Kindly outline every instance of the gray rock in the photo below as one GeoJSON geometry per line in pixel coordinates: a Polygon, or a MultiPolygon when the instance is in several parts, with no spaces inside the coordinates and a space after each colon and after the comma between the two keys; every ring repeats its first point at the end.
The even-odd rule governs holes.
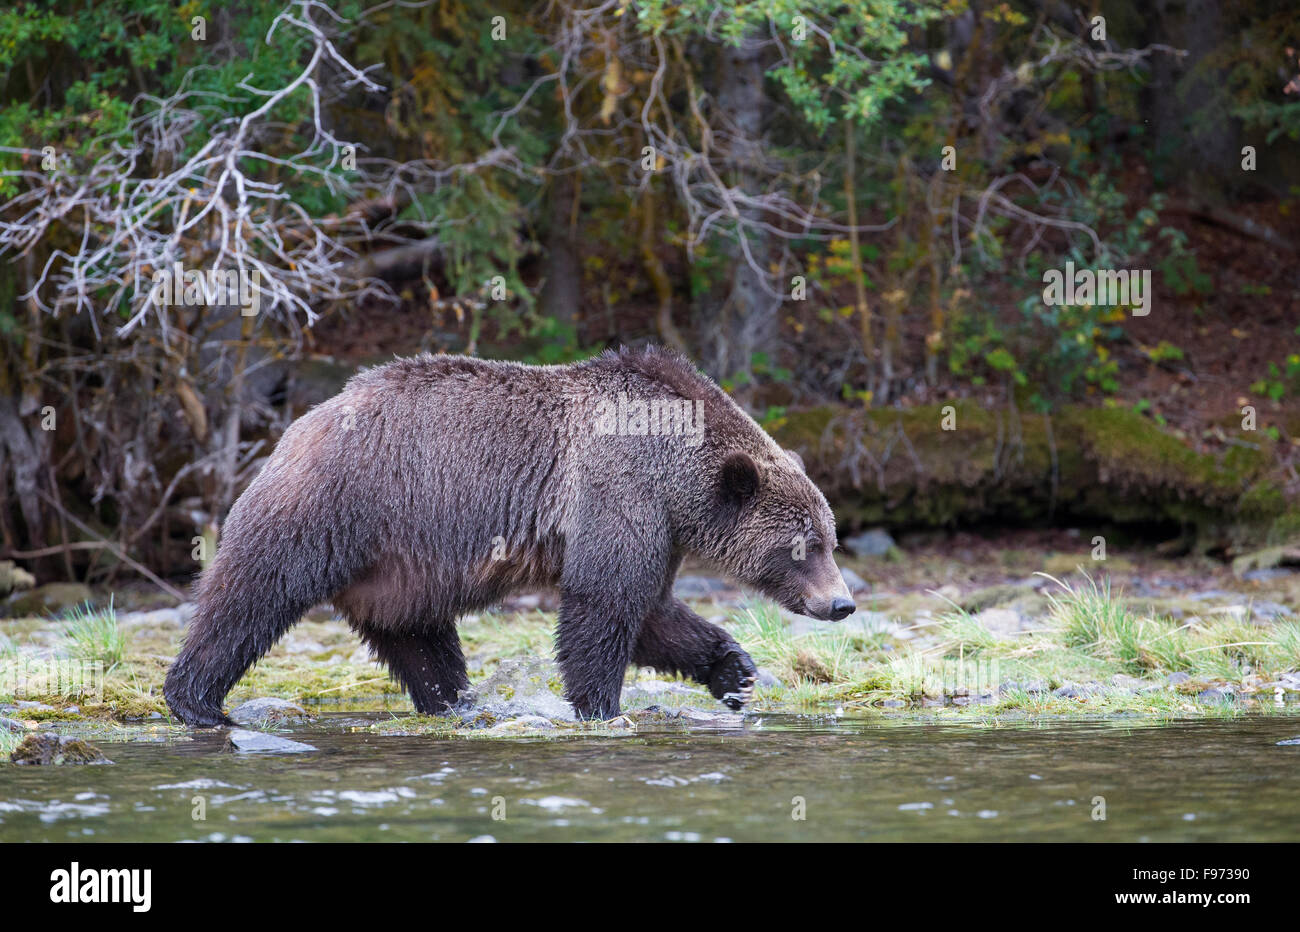
{"type": "Polygon", "coordinates": [[[866,530],[845,539],[841,543],[854,553],[861,556],[880,557],[885,555],[896,546],[894,539],[886,530],[878,528],[866,530]]]}
{"type": "Polygon", "coordinates": [[[1014,637],[1021,631],[1024,625],[1024,620],[1020,613],[1012,609],[1004,608],[989,608],[972,617],[980,624],[991,633],[1000,638],[1014,637]]]}
{"type": "Polygon", "coordinates": [[[1241,576],[1242,580],[1253,581],[1270,581],[1294,575],[1297,571],[1293,568],[1273,567],[1274,568],[1255,569],[1244,572],[1241,576]]]}
{"type": "Polygon", "coordinates": [[[230,713],[230,717],[239,724],[253,724],[263,722],[275,722],[298,721],[310,718],[305,709],[293,702],[277,698],[265,697],[247,701],[236,708],[230,713]]]}
{"type": "Polygon", "coordinates": [[[1250,603],[1248,609],[1250,617],[1257,620],[1274,621],[1278,619],[1291,616],[1295,614],[1290,608],[1275,602],[1264,600],[1257,600],[1250,603]]]}
{"type": "Polygon", "coordinates": [[[454,712],[467,724],[492,726],[501,720],[529,716],[538,716],[552,720],[573,721],[575,716],[571,705],[553,690],[551,683],[561,681],[556,664],[537,658],[525,658],[503,661],[488,679],[464,693],[454,712]]]}
{"type": "Polygon", "coordinates": [[[263,732],[240,729],[232,729],[228,737],[229,747],[240,752],[297,753],[311,752],[318,750],[310,745],[263,732]]]}
{"type": "Polygon", "coordinates": [[[1053,691],[1053,695],[1062,698],[1087,698],[1098,694],[1103,691],[1101,685],[1093,682],[1083,684],[1067,683],[1053,691]]]}
{"type": "Polygon", "coordinates": [[[850,568],[841,568],[841,573],[846,585],[852,593],[864,592],[870,590],[870,585],[863,578],[850,568]]]}
{"type": "Polygon", "coordinates": [[[1238,594],[1221,590],[1208,590],[1200,592],[1186,594],[1181,597],[1187,601],[1193,601],[1197,602],[1215,599],[1228,599],[1239,598],[1238,594]]]}
{"type": "Polygon", "coordinates": [[[904,708],[907,704],[904,700],[896,699],[885,699],[880,704],[882,708],[904,708]]]}
{"type": "Polygon", "coordinates": [[[551,719],[533,715],[526,715],[518,718],[503,721],[481,733],[488,735],[506,735],[553,730],[557,727],[551,719]]]}
{"type": "Polygon", "coordinates": [[[31,589],[36,583],[36,578],[31,574],[22,568],[17,566],[12,560],[0,561],[0,595],[6,595],[13,591],[31,589]]]}
{"type": "Polygon", "coordinates": [[[324,653],[327,649],[323,644],[310,638],[291,635],[280,642],[280,646],[285,652],[295,655],[308,655],[324,653]]]}
{"type": "Polygon", "coordinates": [[[43,712],[46,711],[54,711],[54,707],[50,705],[37,701],[25,700],[16,700],[13,707],[18,710],[43,712]]]}
{"type": "Polygon", "coordinates": [[[194,603],[185,603],[174,608],[166,608],[150,611],[134,612],[119,616],[119,626],[126,630],[182,628],[187,625],[194,611],[194,603]]]}
{"type": "Polygon", "coordinates": [[[677,577],[673,586],[673,593],[677,598],[686,599],[707,599],[727,591],[730,587],[722,580],[712,577],[686,575],[677,577]]]}
{"type": "Polygon", "coordinates": [[[762,688],[773,688],[780,687],[784,685],[780,679],[767,668],[759,667],[756,686],[762,688]]]}
{"type": "Polygon", "coordinates": [[[1237,621],[1272,621],[1291,614],[1291,610],[1285,606],[1281,606],[1276,602],[1269,602],[1262,598],[1261,601],[1248,603],[1244,602],[1211,610],[1217,614],[1230,616],[1237,621]]]}
{"type": "Polygon", "coordinates": [[[10,602],[9,612],[15,616],[41,616],[51,613],[60,613],[94,600],[91,591],[85,584],[71,582],[57,582],[46,584],[13,597],[10,602]]]}
{"type": "Polygon", "coordinates": [[[1232,691],[1226,687],[1212,687],[1197,694],[1197,700],[1204,702],[1227,702],[1232,701],[1234,697],[1232,691]]]}
{"type": "Polygon", "coordinates": [[[1048,691],[1048,686],[1046,682],[1042,680],[1033,680],[1023,682],[1011,681],[1007,681],[999,685],[997,692],[1003,694],[1014,691],[1022,691],[1031,695],[1037,695],[1048,691]]]}
{"type": "Polygon", "coordinates": [[[700,689],[694,688],[685,684],[655,679],[642,679],[627,685],[622,692],[622,703],[627,704],[651,698],[658,698],[668,695],[691,695],[699,697],[705,695],[700,689]]]}
{"type": "Polygon", "coordinates": [[[17,721],[4,717],[0,717],[0,730],[4,730],[12,732],[21,732],[25,730],[23,724],[17,721]]]}
{"type": "Polygon", "coordinates": [[[657,706],[650,707],[631,713],[627,716],[636,722],[675,724],[686,725],[692,727],[741,728],[744,722],[744,716],[738,713],[705,711],[697,708],[687,707],[676,709],[667,709],[657,706]]]}
{"type": "Polygon", "coordinates": [[[1279,746],[1300,746],[1300,736],[1289,739],[1285,739],[1275,743],[1279,746]]]}
{"type": "Polygon", "coordinates": [[[1166,681],[1169,686],[1174,686],[1188,681],[1191,679],[1190,675],[1185,672],[1180,671],[1169,674],[1166,681]]]}

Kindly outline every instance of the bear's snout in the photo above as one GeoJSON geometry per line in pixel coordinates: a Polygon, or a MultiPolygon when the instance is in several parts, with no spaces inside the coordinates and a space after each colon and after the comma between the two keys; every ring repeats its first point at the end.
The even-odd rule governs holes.
{"type": "Polygon", "coordinates": [[[843,595],[838,595],[829,599],[813,597],[805,597],[799,612],[821,620],[840,621],[857,611],[853,599],[843,595]]]}

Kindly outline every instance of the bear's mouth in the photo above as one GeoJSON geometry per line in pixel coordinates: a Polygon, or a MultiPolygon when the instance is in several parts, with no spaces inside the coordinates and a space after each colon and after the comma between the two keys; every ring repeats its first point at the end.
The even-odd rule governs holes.
{"type": "Polygon", "coordinates": [[[787,609],[801,615],[818,620],[830,620],[829,616],[812,611],[805,598],[801,598],[791,603],[786,605],[787,609]]]}
{"type": "Polygon", "coordinates": [[[837,622],[841,621],[857,607],[848,600],[833,600],[827,606],[825,610],[819,611],[813,610],[809,605],[806,598],[800,598],[794,605],[787,605],[787,609],[817,620],[837,622]],[[835,603],[839,601],[845,601],[850,603],[842,609],[835,603]]]}

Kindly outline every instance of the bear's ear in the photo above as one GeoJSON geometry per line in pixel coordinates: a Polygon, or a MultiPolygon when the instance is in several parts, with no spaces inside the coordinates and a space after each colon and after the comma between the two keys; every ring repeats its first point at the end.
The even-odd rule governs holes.
{"type": "Polygon", "coordinates": [[[798,469],[806,474],[806,469],[804,461],[800,454],[796,451],[791,449],[786,449],[784,451],[793,462],[798,469]]]}
{"type": "Polygon", "coordinates": [[[759,488],[760,478],[757,465],[749,455],[743,452],[734,452],[727,457],[722,466],[719,482],[719,494],[724,505],[730,510],[737,511],[756,496],[759,488]]]}

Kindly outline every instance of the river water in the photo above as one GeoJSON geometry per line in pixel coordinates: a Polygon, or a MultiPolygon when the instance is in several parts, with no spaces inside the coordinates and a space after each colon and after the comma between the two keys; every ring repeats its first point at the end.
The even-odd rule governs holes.
{"type": "Polygon", "coordinates": [[[99,743],[115,766],[0,767],[0,841],[528,841],[892,841],[1027,840],[1072,841],[1300,841],[1300,745],[1277,744],[1300,735],[1300,718],[1284,715],[1154,724],[1139,720],[968,725],[764,715],[730,731],[641,730],[625,737],[485,738],[374,735],[365,716],[335,712],[284,734],[319,748],[316,753],[280,756],[226,751],[221,732],[155,742],[99,743]]]}

